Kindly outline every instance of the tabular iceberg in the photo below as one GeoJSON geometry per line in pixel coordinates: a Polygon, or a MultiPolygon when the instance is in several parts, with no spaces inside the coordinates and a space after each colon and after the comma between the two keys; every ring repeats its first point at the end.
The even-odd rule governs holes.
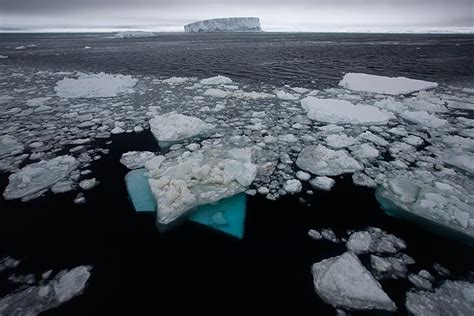
{"type": "Polygon", "coordinates": [[[260,32],[262,31],[259,18],[255,17],[234,17],[232,18],[221,18],[205,20],[200,21],[188,24],[184,26],[185,32],[191,33],[208,32],[260,32]]]}

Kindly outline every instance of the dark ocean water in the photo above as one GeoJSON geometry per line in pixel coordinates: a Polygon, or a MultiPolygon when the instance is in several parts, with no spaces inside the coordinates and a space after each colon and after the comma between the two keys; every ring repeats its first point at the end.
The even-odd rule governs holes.
{"type": "Polygon", "coordinates": [[[134,38],[123,40],[111,39],[112,34],[1,34],[0,54],[13,56],[6,62],[20,65],[42,67],[49,70],[63,71],[67,70],[100,71],[116,73],[145,74],[164,76],[188,76],[207,77],[214,74],[226,75],[236,79],[242,78],[276,84],[307,84],[316,79],[321,86],[331,86],[337,83],[345,72],[362,72],[393,76],[406,76],[441,82],[458,83],[472,82],[474,70],[474,35],[420,35],[398,34],[307,34],[303,33],[207,34],[173,33],[150,38],[134,38]],[[33,50],[17,51],[11,55],[11,48],[26,43],[35,43],[39,46],[33,50]],[[91,46],[90,50],[84,50],[84,46],[91,46]]]}
{"type": "MultiPolygon", "coordinates": [[[[154,216],[135,213],[128,200],[123,179],[127,171],[118,161],[122,153],[132,150],[161,150],[150,133],[113,135],[109,154],[93,164],[91,170],[101,184],[86,194],[87,204],[73,205],[75,192],[58,195],[48,194],[44,197],[25,203],[0,199],[0,253],[24,259],[21,269],[28,273],[41,273],[53,267],[58,270],[84,264],[94,265],[89,285],[84,294],[45,315],[100,315],[124,312],[135,315],[157,314],[169,309],[222,314],[239,310],[289,311],[293,314],[323,315],[334,314],[335,310],[324,302],[314,293],[310,268],[313,263],[343,253],[346,246],[325,241],[315,241],[307,236],[308,229],[331,228],[342,237],[347,230],[373,226],[381,228],[405,240],[408,246],[406,252],[418,262],[409,271],[429,270],[436,261],[451,270],[453,279],[465,277],[474,267],[473,248],[434,234],[416,225],[387,216],[380,210],[372,189],[353,186],[350,177],[340,177],[331,192],[318,192],[313,196],[288,196],[272,202],[261,196],[249,197],[244,239],[238,240],[194,223],[187,223],[162,235],[156,230],[154,216]]],[[[10,66],[29,67],[53,71],[84,71],[163,76],[206,76],[221,74],[250,81],[297,85],[318,79],[314,84],[317,88],[334,86],[345,72],[353,71],[395,76],[400,75],[452,84],[472,85],[474,69],[474,36],[456,35],[280,34],[206,34],[202,35],[164,34],[154,38],[120,40],[105,38],[103,34],[1,34],[0,39],[0,54],[11,56],[2,62],[10,66]],[[38,44],[35,49],[12,52],[11,48],[26,43],[38,44]],[[93,47],[84,52],[85,45],[93,47]]],[[[404,299],[410,285],[407,280],[383,280],[382,286],[399,307],[399,314],[405,314],[404,299]]],[[[11,290],[5,279],[6,275],[0,273],[0,296],[11,290]]],[[[0,174],[0,192],[4,190],[8,180],[6,174],[0,174]]]]}

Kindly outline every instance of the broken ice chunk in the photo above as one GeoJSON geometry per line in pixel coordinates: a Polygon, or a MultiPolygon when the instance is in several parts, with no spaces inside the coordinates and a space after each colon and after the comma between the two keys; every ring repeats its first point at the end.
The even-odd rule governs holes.
{"type": "Polygon", "coordinates": [[[0,136],[0,159],[4,156],[8,156],[17,154],[21,153],[24,149],[24,146],[20,143],[17,140],[14,136],[8,135],[3,135],[5,136],[0,136]]]}
{"type": "Polygon", "coordinates": [[[301,182],[299,180],[295,179],[289,179],[291,180],[287,180],[284,184],[284,190],[289,193],[297,193],[301,192],[302,186],[301,182]]]}
{"type": "Polygon", "coordinates": [[[309,181],[310,184],[313,188],[326,191],[330,191],[335,184],[335,180],[331,178],[323,176],[321,177],[317,177],[309,181]]]}
{"type": "Polygon", "coordinates": [[[318,295],[326,302],[335,307],[358,310],[370,310],[374,309],[379,310],[395,311],[397,309],[393,301],[387,295],[377,281],[361,263],[359,259],[351,252],[347,252],[340,256],[327,259],[313,265],[312,270],[315,289],[318,295]]]}
{"type": "Polygon", "coordinates": [[[69,270],[64,270],[60,272],[49,282],[45,284],[27,287],[18,292],[9,295],[0,299],[0,315],[36,315],[40,313],[59,306],[63,303],[70,300],[74,297],[79,295],[84,291],[90,276],[91,266],[80,266],[69,270]]]}
{"type": "Polygon", "coordinates": [[[129,169],[133,169],[142,168],[144,167],[145,163],[151,160],[157,156],[153,153],[148,151],[131,151],[123,154],[119,162],[129,169]]]}
{"type": "Polygon", "coordinates": [[[213,85],[228,84],[232,84],[232,80],[229,78],[221,75],[217,75],[219,76],[216,76],[200,80],[200,83],[204,85],[213,85]]]}
{"type": "Polygon", "coordinates": [[[48,189],[56,183],[66,178],[80,163],[72,156],[64,155],[48,160],[46,160],[31,164],[26,166],[9,176],[9,183],[3,194],[6,199],[13,199],[22,198],[42,191],[48,189]]]}

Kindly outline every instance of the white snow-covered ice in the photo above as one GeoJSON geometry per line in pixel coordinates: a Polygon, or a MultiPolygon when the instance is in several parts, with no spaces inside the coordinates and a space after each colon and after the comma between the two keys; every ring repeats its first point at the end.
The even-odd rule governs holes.
{"type": "Polygon", "coordinates": [[[406,78],[404,77],[389,77],[365,74],[361,73],[346,73],[338,85],[350,90],[383,94],[395,95],[408,94],[418,91],[436,88],[438,84],[434,82],[406,78]]]}

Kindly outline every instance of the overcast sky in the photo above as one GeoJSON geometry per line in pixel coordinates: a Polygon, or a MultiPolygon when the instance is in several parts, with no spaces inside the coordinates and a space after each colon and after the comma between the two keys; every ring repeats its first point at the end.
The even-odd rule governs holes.
{"type": "Polygon", "coordinates": [[[384,29],[395,28],[406,29],[420,27],[440,28],[451,27],[474,27],[474,0],[242,0],[238,1],[212,0],[0,0],[0,30],[88,29],[112,29],[121,28],[150,29],[166,31],[182,31],[182,25],[198,20],[217,17],[242,16],[255,16],[260,17],[263,29],[267,31],[321,31],[356,28],[375,29],[384,29]]]}

